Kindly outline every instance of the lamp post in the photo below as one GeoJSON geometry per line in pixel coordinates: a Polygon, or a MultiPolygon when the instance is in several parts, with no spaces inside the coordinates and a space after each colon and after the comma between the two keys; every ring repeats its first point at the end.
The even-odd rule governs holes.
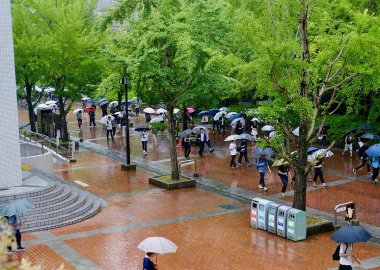
{"type": "Polygon", "coordinates": [[[129,126],[128,107],[128,78],[126,77],[122,77],[120,81],[121,84],[124,85],[125,89],[125,102],[126,122],[126,130],[125,134],[126,140],[126,164],[122,164],[121,166],[122,170],[130,171],[135,170],[136,170],[136,165],[130,164],[130,145],[129,130],[129,126]]]}

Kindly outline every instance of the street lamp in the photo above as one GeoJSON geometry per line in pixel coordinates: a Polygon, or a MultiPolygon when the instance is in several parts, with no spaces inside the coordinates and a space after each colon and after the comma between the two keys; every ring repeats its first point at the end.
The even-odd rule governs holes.
{"type": "Polygon", "coordinates": [[[125,89],[125,100],[126,124],[126,130],[125,134],[126,140],[126,164],[122,164],[121,166],[122,170],[130,171],[135,170],[136,170],[136,165],[132,164],[130,164],[130,145],[129,130],[129,126],[128,107],[128,78],[126,77],[122,77],[120,81],[120,84],[124,85],[125,89]]]}

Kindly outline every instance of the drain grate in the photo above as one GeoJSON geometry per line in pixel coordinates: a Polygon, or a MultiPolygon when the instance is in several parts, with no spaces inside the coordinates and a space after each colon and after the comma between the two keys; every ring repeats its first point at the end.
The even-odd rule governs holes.
{"type": "Polygon", "coordinates": [[[226,204],[218,206],[227,210],[237,209],[238,207],[234,205],[230,204],[226,204]]]}

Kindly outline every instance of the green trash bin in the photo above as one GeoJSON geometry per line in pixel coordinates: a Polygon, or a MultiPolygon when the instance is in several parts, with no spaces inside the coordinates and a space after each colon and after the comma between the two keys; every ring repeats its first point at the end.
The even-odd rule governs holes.
{"type": "Polygon", "coordinates": [[[288,211],[287,230],[287,238],[292,240],[294,241],[298,241],[306,239],[306,232],[307,228],[306,217],[306,212],[304,211],[292,208],[288,211]]]}

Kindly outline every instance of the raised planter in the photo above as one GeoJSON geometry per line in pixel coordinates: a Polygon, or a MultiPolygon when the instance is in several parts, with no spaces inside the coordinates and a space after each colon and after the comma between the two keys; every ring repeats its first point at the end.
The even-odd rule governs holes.
{"type": "Polygon", "coordinates": [[[170,190],[185,188],[191,188],[196,187],[196,180],[185,176],[181,175],[179,180],[174,180],[171,178],[171,174],[167,174],[167,175],[154,176],[149,178],[149,183],[158,187],[170,190]]]}
{"type": "Polygon", "coordinates": [[[334,230],[334,227],[333,222],[326,220],[322,219],[318,217],[311,216],[307,216],[307,236],[315,235],[321,233],[332,231],[334,230]]]}

